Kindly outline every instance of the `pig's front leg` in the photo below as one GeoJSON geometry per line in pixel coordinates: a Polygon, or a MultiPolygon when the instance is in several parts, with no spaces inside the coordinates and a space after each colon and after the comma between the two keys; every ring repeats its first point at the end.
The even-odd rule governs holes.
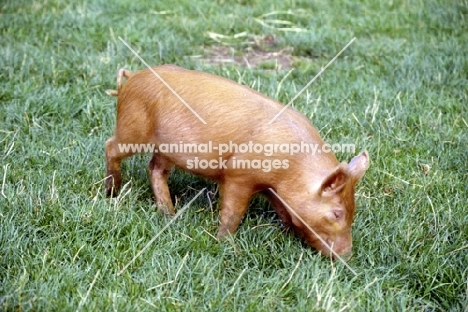
{"type": "Polygon", "coordinates": [[[151,160],[149,164],[149,170],[151,183],[153,191],[158,209],[166,215],[174,215],[174,209],[169,189],[167,182],[170,171],[172,165],[168,160],[161,156],[156,153],[151,160]]]}
{"type": "Polygon", "coordinates": [[[240,223],[248,208],[248,204],[250,199],[254,193],[250,186],[246,186],[247,182],[243,181],[239,183],[226,180],[220,186],[221,203],[220,212],[220,222],[217,237],[222,238],[235,233],[240,223]]]}
{"type": "Polygon", "coordinates": [[[266,196],[278,215],[282,221],[283,225],[287,228],[291,226],[292,222],[291,221],[291,217],[287,209],[284,205],[278,198],[278,197],[269,190],[266,190],[261,193],[266,196]]]}

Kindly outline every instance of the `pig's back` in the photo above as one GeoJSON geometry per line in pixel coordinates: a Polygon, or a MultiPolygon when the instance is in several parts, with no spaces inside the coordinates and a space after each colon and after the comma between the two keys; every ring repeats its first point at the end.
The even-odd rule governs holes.
{"type": "Polygon", "coordinates": [[[250,140],[260,143],[266,143],[265,140],[274,141],[314,141],[321,142],[318,132],[303,115],[291,108],[287,108],[273,123],[268,124],[284,107],[284,105],[256,91],[225,78],[207,73],[192,70],[188,70],[172,65],[165,65],[152,68],[184,101],[183,102],[152,72],[148,69],[134,73],[119,92],[119,104],[134,106],[130,107],[119,107],[118,110],[141,110],[141,114],[149,114],[150,118],[154,121],[155,135],[161,143],[176,140],[186,142],[201,142],[209,140],[215,142],[222,142],[237,141],[246,142],[250,140]],[[138,100],[122,101],[121,96],[138,100]]]}

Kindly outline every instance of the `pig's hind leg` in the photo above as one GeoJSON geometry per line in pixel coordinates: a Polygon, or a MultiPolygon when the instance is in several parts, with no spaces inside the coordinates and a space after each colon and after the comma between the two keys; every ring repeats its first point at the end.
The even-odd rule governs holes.
{"type": "Polygon", "coordinates": [[[128,157],[134,154],[134,152],[130,150],[126,151],[122,151],[119,147],[118,141],[115,136],[107,140],[105,145],[106,163],[106,177],[105,181],[106,191],[107,196],[116,196],[120,187],[122,182],[121,171],[121,163],[123,159],[128,157]]]}
{"type": "Polygon", "coordinates": [[[166,215],[174,215],[174,209],[171,198],[169,188],[167,183],[170,171],[172,164],[166,159],[160,155],[154,154],[149,164],[149,171],[151,183],[156,202],[158,209],[166,215]]]}

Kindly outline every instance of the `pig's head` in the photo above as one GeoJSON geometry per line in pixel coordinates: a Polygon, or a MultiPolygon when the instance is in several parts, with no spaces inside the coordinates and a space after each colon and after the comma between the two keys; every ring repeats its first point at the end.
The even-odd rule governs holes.
{"type": "Polygon", "coordinates": [[[351,251],[352,243],[351,227],[353,220],[355,209],[355,185],[364,174],[369,165],[369,157],[366,151],[353,158],[349,164],[342,163],[324,178],[320,184],[312,190],[309,190],[309,194],[302,202],[302,206],[295,209],[301,217],[316,233],[312,233],[303,222],[292,214],[290,215],[292,226],[297,234],[298,234],[310,245],[318,250],[325,255],[334,257],[326,244],[327,244],[339,255],[349,255],[351,251]],[[317,233],[323,240],[322,242],[316,235],[317,233]]]}

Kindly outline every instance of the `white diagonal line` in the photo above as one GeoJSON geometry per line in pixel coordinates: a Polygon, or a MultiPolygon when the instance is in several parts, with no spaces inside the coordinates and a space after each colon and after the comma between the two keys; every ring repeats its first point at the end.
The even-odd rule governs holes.
{"type": "Polygon", "coordinates": [[[145,62],[143,58],[139,56],[137,52],[130,47],[130,45],[119,36],[120,37],[118,37],[131,52],[154,74],[175,96],[197,117],[203,124],[207,124],[204,120],[187,102],[169,85],[150,65],[145,62]]]}
{"type": "Polygon", "coordinates": [[[316,76],[304,87],[296,94],[282,110],[273,117],[273,119],[268,122],[268,126],[269,125],[275,120],[291,105],[294,100],[302,94],[302,92],[306,90],[321,74],[325,71],[327,67],[333,63],[342,53],[343,52],[355,41],[356,37],[354,37],[336,56],[326,65],[322,68],[316,76]]]}
{"type": "Polygon", "coordinates": [[[283,204],[287,209],[288,210],[297,218],[315,235],[334,255],[338,259],[355,275],[357,275],[357,274],[333,249],[330,245],[326,243],[324,239],[317,234],[297,213],[271,188],[268,189],[283,203],[283,204]]]}
{"type": "Polygon", "coordinates": [[[79,303],[79,305],[77,311],[80,311],[83,306],[87,300],[87,297],[88,299],[90,293],[93,288],[98,277],[100,273],[100,269],[99,268],[95,275],[92,282],[91,283],[86,294],[81,300],[79,303]]]}

